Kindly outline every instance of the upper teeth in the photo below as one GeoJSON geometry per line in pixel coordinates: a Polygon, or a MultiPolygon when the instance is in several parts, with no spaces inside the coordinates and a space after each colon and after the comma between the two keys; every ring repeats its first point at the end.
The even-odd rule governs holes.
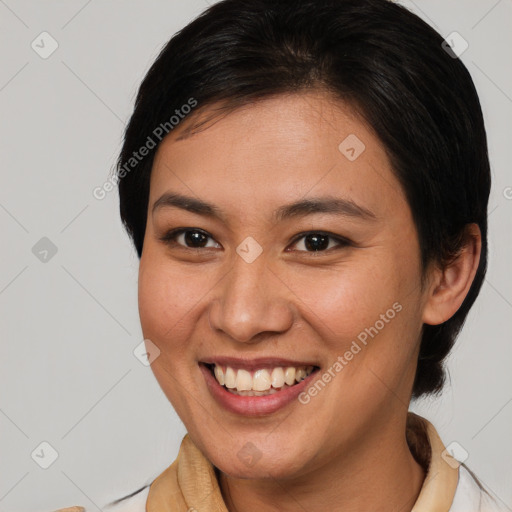
{"type": "Polygon", "coordinates": [[[225,369],[218,365],[214,365],[214,374],[220,385],[224,385],[230,389],[235,389],[239,391],[267,391],[272,387],[276,389],[282,388],[285,384],[289,386],[301,381],[313,371],[313,366],[303,367],[276,367],[272,369],[259,369],[253,372],[253,373],[243,369],[236,370],[228,366],[225,369]]]}

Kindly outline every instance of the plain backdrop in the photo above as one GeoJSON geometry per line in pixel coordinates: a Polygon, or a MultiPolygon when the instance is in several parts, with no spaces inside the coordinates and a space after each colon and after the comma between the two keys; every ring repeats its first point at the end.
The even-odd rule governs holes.
{"type": "MultiPolygon", "coordinates": [[[[0,304],[1,367],[0,396],[0,512],[49,511],[59,507],[81,505],[92,511],[147,484],[174,460],[185,429],[150,372],[132,353],[142,340],[137,307],[137,258],[119,219],[117,190],[100,201],[91,192],[106,181],[113,166],[138,85],[160,48],[173,34],[208,6],[206,0],[67,0],[0,0],[0,173],[0,227],[1,231],[0,304]]],[[[450,381],[442,397],[417,403],[412,408],[433,422],[446,445],[455,441],[469,453],[466,463],[512,510],[512,345],[511,341],[512,313],[512,176],[511,172],[512,58],[512,2],[508,0],[418,0],[403,2],[446,37],[456,30],[470,45],[460,57],[470,71],[479,92],[487,124],[493,179],[489,223],[490,264],[487,279],[449,361],[450,381]]]]}

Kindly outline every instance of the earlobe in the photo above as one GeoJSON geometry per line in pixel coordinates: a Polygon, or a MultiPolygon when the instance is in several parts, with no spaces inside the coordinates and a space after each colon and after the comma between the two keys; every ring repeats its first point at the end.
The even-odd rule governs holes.
{"type": "Polygon", "coordinates": [[[437,325],[446,321],[454,315],[460,307],[468,293],[477,271],[480,259],[481,247],[481,233],[477,224],[467,224],[466,229],[465,243],[456,258],[443,269],[436,268],[428,293],[427,301],[423,313],[423,322],[432,325],[437,325]]]}

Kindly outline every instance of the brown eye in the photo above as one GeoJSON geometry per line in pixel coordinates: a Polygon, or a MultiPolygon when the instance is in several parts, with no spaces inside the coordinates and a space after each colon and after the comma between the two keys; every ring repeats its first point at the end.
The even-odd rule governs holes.
{"type": "Polygon", "coordinates": [[[300,251],[311,252],[326,252],[326,251],[336,247],[344,247],[349,245],[349,241],[333,234],[321,232],[310,232],[302,235],[300,237],[296,238],[292,245],[298,245],[300,251]],[[335,245],[330,245],[332,241],[335,245]],[[302,239],[304,242],[299,243],[302,239]]]}
{"type": "Polygon", "coordinates": [[[180,229],[173,230],[165,234],[160,240],[170,245],[179,245],[186,248],[192,249],[211,248],[212,246],[208,246],[208,239],[214,240],[213,238],[205,232],[201,230],[193,228],[178,228],[180,229]]]}

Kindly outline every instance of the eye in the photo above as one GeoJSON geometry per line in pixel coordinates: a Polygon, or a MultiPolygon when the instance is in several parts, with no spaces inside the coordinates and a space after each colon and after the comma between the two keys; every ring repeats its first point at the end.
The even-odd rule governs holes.
{"type": "MultiPolygon", "coordinates": [[[[168,232],[161,237],[159,239],[165,243],[171,245],[179,245],[187,249],[198,249],[215,247],[215,243],[213,246],[208,246],[208,239],[214,240],[213,238],[205,232],[196,228],[178,228],[168,232]]],[[[221,247],[217,243],[216,246],[221,247]]]]}
{"type": "Polygon", "coordinates": [[[344,247],[350,245],[350,242],[345,238],[325,232],[310,232],[306,233],[302,233],[296,237],[292,245],[302,246],[305,249],[298,249],[302,252],[325,252],[333,248],[330,241],[334,241],[334,247],[344,247]],[[298,242],[304,239],[304,241],[299,243],[298,242]]]}
{"type": "MultiPolygon", "coordinates": [[[[186,249],[196,250],[214,248],[221,248],[220,244],[216,243],[210,235],[202,230],[197,228],[177,228],[166,233],[158,239],[169,245],[178,245],[186,249]],[[208,238],[212,241],[214,245],[208,245],[208,238]]],[[[299,252],[325,252],[337,247],[345,247],[350,245],[350,241],[342,237],[330,233],[318,231],[312,231],[310,232],[302,233],[296,236],[290,247],[297,245],[299,246],[299,252]]]]}

